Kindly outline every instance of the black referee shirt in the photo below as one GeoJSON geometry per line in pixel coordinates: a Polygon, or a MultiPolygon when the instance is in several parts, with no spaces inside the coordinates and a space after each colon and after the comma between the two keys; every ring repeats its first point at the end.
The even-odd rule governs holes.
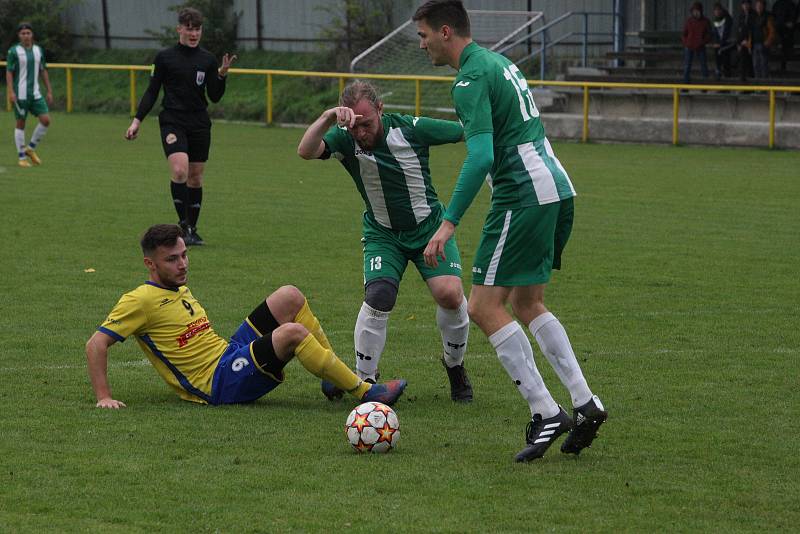
{"type": "Polygon", "coordinates": [[[163,109],[167,111],[188,112],[202,112],[203,117],[207,117],[207,109],[206,91],[210,100],[215,103],[221,99],[225,90],[225,78],[219,76],[217,60],[211,53],[200,47],[189,47],[179,43],[174,46],[160,51],[155,58],[150,83],[139,104],[135,117],[142,121],[156,102],[162,84],[164,88],[163,109]]]}

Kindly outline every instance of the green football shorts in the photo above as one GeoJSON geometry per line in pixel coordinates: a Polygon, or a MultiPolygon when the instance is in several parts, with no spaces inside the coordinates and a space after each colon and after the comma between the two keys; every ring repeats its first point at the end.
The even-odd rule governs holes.
{"type": "Polygon", "coordinates": [[[524,286],[548,283],[553,268],[560,269],[562,252],[570,236],[574,217],[574,200],[570,198],[559,202],[509,210],[491,211],[487,216],[472,270],[474,285],[500,286],[524,286]]]}
{"type": "Polygon", "coordinates": [[[400,282],[409,260],[414,263],[423,280],[443,275],[461,276],[461,258],[454,236],[449,239],[445,246],[446,261],[440,261],[436,269],[425,264],[423,253],[430,239],[438,229],[442,221],[443,208],[433,213],[415,229],[407,231],[396,231],[385,228],[376,222],[367,212],[363,216],[363,234],[364,282],[379,278],[390,278],[400,282]]]}
{"type": "Polygon", "coordinates": [[[38,117],[38,116],[49,113],[49,109],[44,98],[40,98],[32,100],[27,99],[25,100],[17,100],[12,107],[13,107],[15,118],[18,120],[24,120],[29,112],[33,115],[38,117]]]}

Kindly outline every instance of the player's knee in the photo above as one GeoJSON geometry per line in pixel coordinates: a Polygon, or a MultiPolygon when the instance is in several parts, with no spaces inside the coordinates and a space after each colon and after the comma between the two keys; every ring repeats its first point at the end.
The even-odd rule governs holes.
{"type": "Polygon", "coordinates": [[[188,175],[188,170],[183,166],[179,164],[174,164],[171,168],[173,180],[178,183],[187,183],[188,175]]]}
{"type": "Polygon", "coordinates": [[[49,116],[43,116],[39,118],[39,122],[45,127],[49,127],[51,122],[49,116]]]}
{"type": "Polygon", "coordinates": [[[189,172],[187,179],[187,186],[194,188],[199,188],[203,186],[203,178],[202,174],[196,174],[189,172]]]}
{"type": "Polygon", "coordinates": [[[287,285],[279,288],[267,297],[266,302],[269,309],[277,321],[282,324],[294,321],[297,315],[302,308],[305,301],[305,297],[299,289],[291,285],[287,285]]]}
{"type": "Polygon", "coordinates": [[[435,295],[435,299],[438,305],[446,309],[454,310],[460,307],[463,301],[463,291],[459,284],[456,286],[448,287],[444,290],[439,292],[435,295]]]}
{"type": "Polygon", "coordinates": [[[272,333],[272,337],[276,352],[280,355],[294,350],[309,334],[308,330],[301,324],[292,322],[288,322],[281,325],[272,333]]]}
{"type": "Polygon", "coordinates": [[[369,281],[365,287],[365,303],[377,311],[388,312],[392,310],[396,302],[398,291],[398,282],[389,278],[381,278],[369,281]]]}
{"type": "Polygon", "coordinates": [[[306,300],[304,294],[296,287],[292,285],[285,285],[277,289],[273,294],[278,296],[287,309],[294,311],[295,315],[302,308],[306,300]]]}

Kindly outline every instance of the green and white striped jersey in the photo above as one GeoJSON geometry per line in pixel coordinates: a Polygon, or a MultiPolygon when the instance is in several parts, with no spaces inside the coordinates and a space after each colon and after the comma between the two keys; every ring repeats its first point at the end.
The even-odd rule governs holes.
{"type": "Polygon", "coordinates": [[[19,100],[33,100],[42,98],[39,85],[39,74],[41,70],[46,68],[45,57],[42,48],[35,44],[30,48],[25,48],[19,43],[9,48],[7,56],[7,70],[13,73],[14,92],[19,100]]]}
{"type": "Polygon", "coordinates": [[[368,216],[382,226],[397,231],[413,230],[441,206],[431,180],[429,165],[429,146],[459,142],[463,137],[463,128],[456,122],[388,113],[382,116],[383,138],[372,151],[363,149],[344,127],[333,126],[323,137],[326,146],[331,155],[340,161],[351,176],[365,203],[368,216]]]}
{"type": "MultiPolygon", "coordinates": [[[[494,162],[488,180],[492,188],[492,210],[505,209],[553,203],[577,195],[565,170],[556,157],[548,140],[527,82],[517,66],[500,54],[487,50],[473,42],[466,46],[460,57],[460,69],[452,86],[451,91],[457,114],[464,127],[465,138],[482,133],[493,133],[494,162]]],[[[450,206],[457,204],[455,197],[450,206]]]]}

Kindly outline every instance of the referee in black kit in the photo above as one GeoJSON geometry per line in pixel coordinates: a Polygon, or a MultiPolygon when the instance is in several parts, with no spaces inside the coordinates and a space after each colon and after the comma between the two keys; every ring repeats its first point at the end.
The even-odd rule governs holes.
{"type": "Polygon", "coordinates": [[[227,71],[238,56],[225,54],[220,67],[215,57],[208,51],[199,46],[202,33],[203,16],[201,12],[190,7],[179,10],[177,31],[180,39],[177,45],[160,51],[156,56],[152,67],[150,83],[138,106],[137,112],[125,135],[126,139],[132,140],[137,137],[140,125],[155,103],[162,85],[164,89],[163,108],[159,116],[162,145],[171,170],[171,193],[183,232],[186,245],[203,245],[204,241],[196,231],[202,200],[203,170],[209,154],[211,122],[207,110],[206,91],[210,100],[216,104],[225,92],[227,71]]]}

